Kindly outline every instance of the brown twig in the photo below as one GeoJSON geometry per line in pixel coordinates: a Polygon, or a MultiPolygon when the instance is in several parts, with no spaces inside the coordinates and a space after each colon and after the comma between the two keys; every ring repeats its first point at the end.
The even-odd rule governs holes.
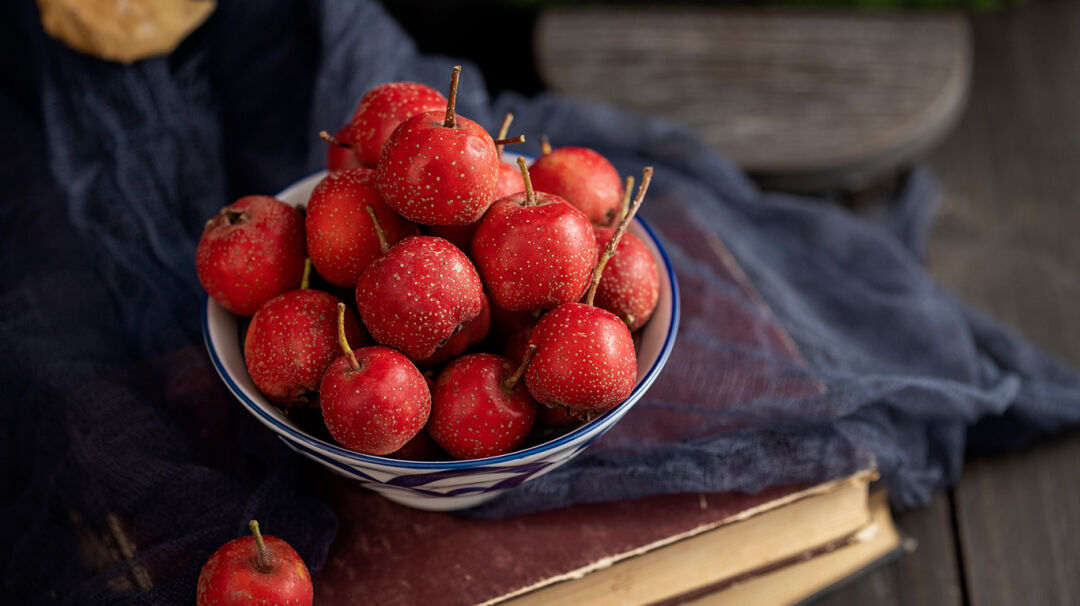
{"type": "Polygon", "coordinates": [[[605,265],[614,253],[622,237],[644,199],[645,194],[651,181],[653,171],[653,167],[645,167],[643,171],[642,180],[635,198],[631,204],[626,215],[620,221],[612,237],[607,244],[598,262],[594,268],[589,289],[584,300],[585,304],[592,305],[605,265]]]}
{"type": "Polygon", "coordinates": [[[443,126],[449,128],[455,128],[455,108],[459,77],[461,70],[461,65],[453,67],[449,92],[446,114],[443,126]]]}

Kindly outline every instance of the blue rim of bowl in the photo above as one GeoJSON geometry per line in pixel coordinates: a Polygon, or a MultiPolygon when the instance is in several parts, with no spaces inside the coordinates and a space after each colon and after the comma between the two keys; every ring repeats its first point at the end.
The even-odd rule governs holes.
{"type": "Polygon", "coordinates": [[[669,257],[653,229],[641,217],[635,217],[656,247],[667,270],[672,295],[671,302],[672,312],[666,336],[660,352],[653,364],[626,399],[591,422],[583,425],[553,440],[514,452],[488,458],[435,462],[408,461],[358,453],[313,437],[278,420],[245,394],[227,372],[212,342],[209,331],[209,296],[203,307],[202,328],[204,341],[215,369],[233,395],[265,424],[272,426],[281,434],[311,447],[355,462],[408,469],[438,469],[445,470],[468,469],[506,462],[556,449],[571,442],[603,425],[605,420],[640,399],[655,380],[671,353],[680,321],[681,307],[677,279],[669,257]]]}

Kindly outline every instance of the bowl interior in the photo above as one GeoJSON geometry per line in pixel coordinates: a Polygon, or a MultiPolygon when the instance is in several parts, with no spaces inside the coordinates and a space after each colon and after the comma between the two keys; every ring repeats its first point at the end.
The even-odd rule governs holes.
{"type": "MultiPolygon", "coordinates": [[[[250,378],[243,358],[239,319],[208,298],[204,314],[204,337],[214,366],[227,386],[246,408],[262,422],[284,438],[302,443],[342,459],[401,468],[468,468],[521,458],[565,443],[585,434],[601,419],[637,401],[653,381],[665,362],[673,345],[678,323],[678,291],[669,260],[652,231],[642,220],[636,218],[629,228],[646,246],[657,261],[660,275],[660,297],[654,315],[642,330],[638,346],[637,383],[629,398],[597,419],[552,440],[501,456],[459,461],[420,462],[399,460],[357,453],[311,435],[284,414],[261,394],[250,378]]],[[[313,189],[327,173],[323,171],[305,178],[278,194],[277,198],[294,206],[307,203],[313,189]]]]}

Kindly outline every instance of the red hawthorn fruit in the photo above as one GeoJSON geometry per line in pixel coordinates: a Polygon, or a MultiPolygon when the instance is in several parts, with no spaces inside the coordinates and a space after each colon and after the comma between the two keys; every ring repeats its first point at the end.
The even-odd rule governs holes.
{"type": "MultiPolygon", "coordinates": [[[[284,293],[264,304],[251,320],[244,342],[244,358],[250,376],[258,389],[272,401],[283,406],[289,406],[313,403],[325,370],[341,352],[338,344],[337,317],[339,300],[328,293],[311,289],[299,289],[284,293]]],[[[366,340],[354,313],[348,312],[345,318],[345,329],[348,339],[361,346],[366,340]]]]}
{"type": "Polygon", "coordinates": [[[196,266],[200,283],[212,299],[229,311],[240,316],[251,316],[266,301],[284,292],[298,287],[303,273],[305,257],[305,234],[303,216],[294,208],[270,196],[246,196],[225,207],[206,224],[196,252],[196,266]]]}
{"type": "Polygon", "coordinates": [[[633,341],[626,325],[621,319],[603,309],[580,303],[567,303],[549,312],[537,323],[529,343],[538,349],[525,374],[525,383],[530,393],[539,403],[551,407],[566,406],[574,416],[581,413],[598,414],[611,408],[629,396],[636,381],[637,364],[633,341]]]}
{"type": "Polygon", "coordinates": [[[321,384],[322,411],[325,424],[332,437],[345,447],[358,452],[375,455],[387,455],[400,449],[418,434],[424,427],[430,414],[431,398],[427,382],[415,365],[399,352],[386,347],[372,346],[351,351],[334,361],[327,369],[321,384]]]}
{"type": "MultiPolygon", "coordinates": [[[[328,141],[326,164],[327,164],[327,170],[331,172],[347,168],[354,168],[362,166],[359,158],[351,147],[346,147],[328,141]]],[[[335,140],[345,142],[349,132],[349,125],[343,125],[334,136],[335,140]]]]}
{"type": "Polygon", "coordinates": [[[336,286],[353,288],[362,270],[381,253],[380,243],[366,207],[372,206],[387,241],[391,245],[410,235],[418,234],[418,228],[395,213],[385,205],[375,188],[375,171],[365,168],[352,168],[330,173],[314,189],[307,205],[306,226],[308,253],[319,275],[336,286]]]}
{"type": "Polygon", "coordinates": [[[461,355],[467,348],[484,340],[488,334],[491,322],[491,310],[488,298],[484,296],[481,312],[471,321],[466,324],[432,355],[427,358],[417,361],[417,365],[421,367],[435,367],[447,362],[461,355]]]}
{"type": "Polygon", "coordinates": [[[197,584],[196,606],[249,606],[259,604],[287,604],[299,606],[310,606],[313,602],[313,585],[307,568],[299,554],[285,541],[270,535],[260,535],[257,522],[253,520],[249,525],[253,534],[230,541],[214,552],[202,568],[197,584]]]}
{"type": "Polygon", "coordinates": [[[538,191],[560,196],[584,213],[594,224],[607,225],[615,221],[623,196],[623,186],[618,173],[608,160],[593,150],[582,147],[563,147],[541,155],[528,170],[534,187],[538,191]]]}
{"type": "Polygon", "coordinates": [[[402,240],[368,265],[359,277],[356,288],[356,299],[361,318],[375,342],[398,349],[415,361],[431,356],[457,332],[479,315],[483,306],[484,294],[480,278],[468,257],[448,241],[431,236],[412,236],[402,240]]]}
{"type": "Polygon", "coordinates": [[[387,205],[407,219],[425,225],[466,225],[477,222],[494,200],[499,160],[493,139],[480,125],[454,113],[459,67],[455,67],[446,112],[432,111],[416,115],[403,122],[391,135],[382,150],[377,169],[377,186],[387,205]]]}
{"type": "MultiPolygon", "coordinates": [[[[630,233],[624,233],[613,255],[605,265],[595,296],[595,305],[611,312],[625,321],[632,332],[638,330],[648,321],[656,307],[659,297],[659,272],[654,258],[640,239],[630,233]]],[[[596,242],[601,252],[611,239],[616,228],[599,226],[596,230],[596,242]]]]}
{"type": "Polygon", "coordinates": [[[579,299],[588,285],[591,273],[597,261],[597,250],[592,226],[585,215],[556,196],[534,192],[526,180],[526,191],[505,198],[492,205],[477,230],[472,243],[472,257],[496,306],[509,311],[548,309],[579,299]]]}
{"type": "Polygon", "coordinates": [[[520,374],[515,374],[515,364],[504,357],[492,354],[481,353],[464,356],[451,362],[439,376],[432,394],[432,413],[428,431],[437,443],[452,456],[459,459],[468,459],[494,456],[512,451],[523,443],[531,430],[536,414],[536,404],[520,382],[520,374]]]}
{"type": "Polygon", "coordinates": [[[412,82],[392,82],[379,85],[368,91],[360,101],[345,132],[339,134],[338,138],[352,146],[361,164],[373,168],[378,164],[381,151],[391,133],[404,121],[420,113],[438,110],[446,106],[447,100],[441,93],[423,84],[412,82]]]}

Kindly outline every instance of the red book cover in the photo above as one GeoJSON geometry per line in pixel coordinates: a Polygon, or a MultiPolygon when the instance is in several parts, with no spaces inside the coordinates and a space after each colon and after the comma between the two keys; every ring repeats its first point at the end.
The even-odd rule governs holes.
{"type": "MultiPolygon", "coordinates": [[[[469,519],[445,513],[421,511],[395,504],[345,479],[327,476],[325,491],[332,505],[342,515],[342,527],[325,568],[315,577],[316,604],[338,606],[361,604],[442,606],[492,603],[527,590],[582,576],[622,560],[741,519],[799,498],[805,486],[777,486],[753,495],[740,493],[660,495],[634,500],[582,505],[500,520],[469,519]]],[[[751,565],[751,573],[769,570],[770,561],[751,565]]],[[[836,541],[848,540],[847,534],[836,541]]]]}

